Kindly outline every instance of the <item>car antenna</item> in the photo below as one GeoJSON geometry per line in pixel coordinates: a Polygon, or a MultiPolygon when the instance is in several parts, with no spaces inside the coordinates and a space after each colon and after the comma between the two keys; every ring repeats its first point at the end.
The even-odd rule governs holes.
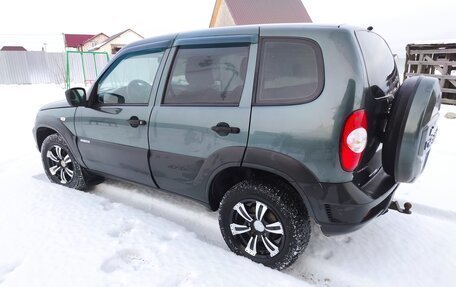
{"type": "Polygon", "coordinates": [[[372,31],[373,29],[372,25],[371,27],[370,25],[367,29],[368,31],[372,31]]]}

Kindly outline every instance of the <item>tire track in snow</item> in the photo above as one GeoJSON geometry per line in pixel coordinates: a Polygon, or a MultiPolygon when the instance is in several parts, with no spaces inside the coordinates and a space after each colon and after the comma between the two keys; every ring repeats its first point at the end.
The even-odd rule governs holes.
{"type": "Polygon", "coordinates": [[[215,246],[228,250],[228,248],[225,244],[219,230],[218,221],[218,213],[210,211],[208,208],[192,200],[188,199],[151,188],[144,187],[130,183],[122,182],[114,180],[106,180],[106,182],[96,186],[92,189],[92,193],[103,197],[112,203],[103,202],[103,208],[108,211],[120,203],[143,211],[165,219],[175,223],[194,233],[201,240],[215,246]]]}
{"type": "Polygon", "coordinates": [[[449,210],[440,209],[432,206],[420,204],[421,203],[413,203],[412,211],[412,215],[414,213],[421,215],[426,216],[437,219],[449,221],[450,222],[456,224],[456,212],[449,210]]]}
{"type": "Polygon", "coordinates": [[[18,261],[16,262],[12,262],[8,264],[1,266],[0,267],[0,284],[2,284],[6,280],[8,276],[16,270],[21,264],[22,263],[18,261]]]}
{"type": "MultiPolygon", "coordinates": [[[[142,187],[137,185],[109,180],[104,184],[97,186],[93,193],[100,195],[118,205],[121,203],[138,209],[173,222],[194,233],[201,240],[210,244],[228,250],[220,234],[217,219],[217,214],[211,212],[203,206],[191,200],[175,195],[149,188],[142,187]]],[[[373,235],[372,226],[379,225],[383,231],[392,228],[387,224],[382,225],[376,221],[360,232],[331,238],[325,237],[314,222],[312,226],[312,238],[306,251],[300,257],[296,263],[284,272],[285,273],[303,281],[318,286],[345,286],[350,283],[350,279],[340,277],[324,270],[332,270],[337,274],[345,269],[345,272],[352,273],[353,280],[365,280],[364,284],[376,286],[377,284],[345,267],[337,266],[338,262],[342,263],[340,254],[348,252],[353,254],[351,256],[358,257],[364,252],[373,252],[380,247],[375,243],[371,243],[367,240],[358,239],[364,237],[369,238],[373,235]],[[311,267],[314,263],[318,266],[311,267]]],[[[417,216],[424,216],[432,220],[456,223],[456,216],[454,212],[442,210],[424,205],[414,204],[414,211],[417,216]]],[[[408,222],[409,215],[402,215],[394,213],[394,218],[398,218],[402,223],[408,222]]],[[[364,260],[358,258],[352,264],[363,266],[364,260]]],[[[385,241],[395,236],[383,236],[385,241]]],[[[403,223],[394,228],[402,229],[403,223]]]]}
{"type": "MultiPolygon", "coordinates": [[[[217,213],[212,213],[203,206],[191,200],[154,189],[114,180],[107,180],[106,182],[93,188],[91,193],[105,198],[99,207],[108,212],[122,205],[126,205],[164,219],[173,222],[194,233],[198,239],[217,247],[228,250],[218,230],[217,213]]],[[[332,270],[336,273],[342,271],[348,267],[335,266],[340,260],[340,254],[348,252],[356,257],[365,252],[372,252],[380,247],[375,243],[370,244],[368,240],[360,240],[360,238],[372,238],[372,226],[379,225],[380,229],[386,231],[391,228],[390,225],[377,223],[367,225],[362,231],[347,235],[327,239],[318,229],[316,224],[312,224],[313,236],[307,250],[293,266],[283,272],[296,278],[318,286],[343,286],[352,280],[343,280],[336,275],[324,271],[324,269],[332,270]],[[317,266],[311,267],[315,262],[317,266]]],[[[137,249],[133,252],[128,252],[122,247],[114,254],[105,260],[102,268],[109,271],[124,270],[133,268],[146,268],[147,262],[139,263],[143,257],[137,249]]],[[[452,224],[456,223],[456,216],[454,212],[442,210],[424,205],[414,204],[414,214],[427,217],[431,220],[443,220],[452,224]]],[[[110,232],[113,237],[127,236],[134,228],[134,223],[122,222],[118,227],[114,227],[110,232]]],[[[407,221],[408,215],[401,215],[394,213],[394,218],[400,219],[400,223],[393,228],[401,229],[407,221]]],[[[352,263],[362,265],[363,260],[358,258],[352,263]]],[[[383,235],[384,241],[399,235],[389,236],[383,235]]],[[[358,274],[350,274],[354,278],[361,279],[358,274]]],[[[349,274],[352,270],[346,270],[349,274]]]]}

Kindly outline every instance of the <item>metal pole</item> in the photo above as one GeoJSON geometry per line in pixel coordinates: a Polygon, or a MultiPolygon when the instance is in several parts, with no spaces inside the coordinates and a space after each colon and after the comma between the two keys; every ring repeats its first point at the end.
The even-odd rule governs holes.
{"type": "Polygon", "coordinates": [[[65,52],[66,56],[66,89],[69,89],[70,87],[70,79],[69,62],[69,55],[68,51],[65,52]]]}
{"type": "Polygon", "coordinates": [[[83,73],[84,81],[84,86],[86,83],[86,79],[85,68],[84,61],[83,52],[80,52],[82,64],[83,73]]]}
{"type": "Polygon", "coordinates": [[[94,65],[96,77],[98,76],[97,65],[96,61],[96,57],[95,53],[91,54],[93,55],[94,65]]]}

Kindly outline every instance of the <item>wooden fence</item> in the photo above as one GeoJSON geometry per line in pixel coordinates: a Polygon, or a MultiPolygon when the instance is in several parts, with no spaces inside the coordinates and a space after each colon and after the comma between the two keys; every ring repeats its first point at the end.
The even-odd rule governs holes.
{"type": "Polygon", "coordinates": [[[404,79],[414,76],[420,75],[424,75],[437,78],[440,82],[440,86],[442,90],[442,103],[452,104],[456,104],[456,43],[448,44],[408,44],[406,47],[406,58],[404,74],[404,79]]]}

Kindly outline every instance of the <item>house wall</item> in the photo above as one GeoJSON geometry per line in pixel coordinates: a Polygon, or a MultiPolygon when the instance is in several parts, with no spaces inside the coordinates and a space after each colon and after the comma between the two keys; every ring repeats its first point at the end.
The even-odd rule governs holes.
{"type": "Polygon", "coordinates": [[[82,46],[82,51],[88,51],[94,47],[95,46],[99,44],[108,39],[109,38],[105,35],[102,34],[97,36],[90,41],[86,43],[82,46]]]}
{"type": "Polygon", "coordinates": [[[223,2],[220,5],[220,9],[218,13],[217,17],[214,24],[214,27],[230,26],[234,26],[235,24],[234,20],[227,5],[225,1],[221,1],[223,2]]]}
{"type": "Polygon", "coordinates": [[[133,42],[143,39],[142,37],[135,33],[131,31],[127,31],[118,37],[109,42],[102,46],[98,49],[96,51],[102,52],[106,52],[109,54],[113,53],[112,52],[112,48],[115,47],[122,47],[133,42]]]}

